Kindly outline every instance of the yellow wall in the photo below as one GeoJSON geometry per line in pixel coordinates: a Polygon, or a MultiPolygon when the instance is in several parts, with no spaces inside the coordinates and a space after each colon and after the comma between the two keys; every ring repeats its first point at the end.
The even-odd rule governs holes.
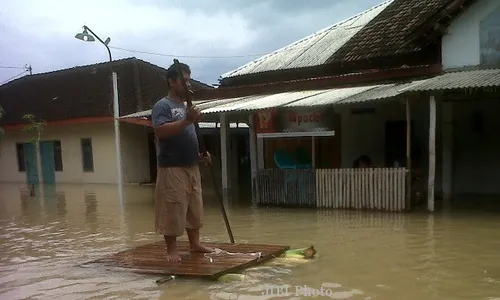
{"type": "MultiPolygon", "coordinates": [[[[148,139],[148,134],[147,129],[142,126],[133,124],[121,123],[121,130],[122,134],[121,139],[122,149],[124,182],[129,183],[135,183],[148,182],[150,179],[149,152],[148,139]]],[[[113,132],[112,140],[113,142],[113,151],[114,149],[114,130],[113,132]]]]}
{"type": "MultiPolygon", "coordinates": [[[[83,124],[59,126],[48,126],[42,136],[42,140],[61,140],[63,172],[56,172],[56,183],[117,183],[116,157],[114,131],[113,123],[100,123],[98,124],[83,124]],[[91,138],[92,142],[94,165],[94,172],[84,172],[82,166],[82,155],[80,138],[91,138]]],[[[121,140],[122,146],[124,183],[135,183],[149,180],[149,165],[147,135],[146,131],[142,126],[121,123],[121,140]]],[[[6,131],[6,137],[0,144],[0,182],[26,182],[26,172],[18,172],[15,143],[27,142],[31,136],[21,130],[6,131]]],[[[41,169],[39,163],[39,175],[41,179],[41,169]]]]}

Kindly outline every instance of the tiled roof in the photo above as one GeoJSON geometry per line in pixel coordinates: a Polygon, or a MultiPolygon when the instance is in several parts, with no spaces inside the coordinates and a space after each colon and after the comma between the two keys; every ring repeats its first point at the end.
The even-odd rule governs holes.
{"type": "Polygon", "coordinates": [[[395,1],[374,18],[372,22],[363,28],[357,35],[352,38],[327,61],[329,62],[341,60],[346,61],[362,59],[412,52],[421,50],[424,45],[421,44],[420,35],[427,25],[434,25],[442,17],[447,17],[447,22],[451,22],[453,15],[460,11],[460,6],[455,4],[457,3],[470,5],[474,1],[462,0],[393,0],[395,1]],[[439,13],[446,12],[441,16],[439,13]]]}
{"type": "Polygon", "coordinates": [[[453,19],[476,0],[389,0],[344,21],[340,22],[269,54],[257,59],[221,76],[224,79],[234,78],[274,71],[284,73],[284,70],[303,69],[340,62],[346,62],[412,53],[420,51],[442,33],[442,28],[450,24],[453,19]]]}
{"type": "MultiPolygon", "coordinates": [[[[0,121],[0,125],[6,125],[23,123],[22,116],[28,113],[32,114],[47,121],[55,121],[76,118],[99,117],[111,116],[113,111],[112,95],[111,67],[116,71],[118,78],[118,90],[120,105],[120,115],[128,114],[150,108],[152,104],[167,93],[167,87],[165,78],[166,69],[135,58],[128,58],[111,62],[82,66],[61,70],[22,77],[0,86],[0,105],[5,109],[5,115],[0,121]],[[137,70],[137,77],[133,71],[137,70]]],[[[192,85],[194,90],[207,89],[211,87],[198,81],[193,80],[192,85]]]]}

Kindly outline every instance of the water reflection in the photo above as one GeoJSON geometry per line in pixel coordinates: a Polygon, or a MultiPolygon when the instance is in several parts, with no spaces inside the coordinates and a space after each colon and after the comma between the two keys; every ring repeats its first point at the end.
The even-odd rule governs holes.
{"type": "Polygon", "coordinates": [[[44,204],[44,210],[47,216],[58,216],[62,218],[65,218],[67,212],[66,207],[66,195],[64,191],[57,191],[56,185],[52,184],[46,184],[42,185],[44,204]]]}
{"type": "Polygon", "coordinates": [[[31,217],[40,216],[42,211],[42,204],[40,200],[41,198],[41,192],[40,185],[35,185],[33,189],[27,188],[19,189],[20,207],[23,215],[29,219],[31,217]]]}
{"type": "MultiPolygon", "coordinates": [[[[499,223],[497,214],[448,210],[431,215],[424,213],[409,213],[405,214],[304,209],[257,208],[244,201],[228,208],[232,228],[236,242],[245,242],[289,245],[293,248],[314,245],[318,251],[318,259],[304,263],[285,260],[277,260],[245,270],[249,281],[232,283],[211,282],[192,280],[176,280],[161,286],[155,284],[156,277],[109,270],[97,267],[82,268],[77,265],[133,246],[161,240],[154,232],[154,187],[126,186],[124,190],[124,206],[120,202],[115,185],[74,185],[38,186],[34,197],[23,185],[0,185],[0,292],[0,299],[80,299],[97,298],[150,299],[271,299],[262,295],[267,285],[288,286],[294,293],[296,286],[331,289],[333,299],[407,299],[411,300],[456,299],[493,299],[500,295],[500,270],[497,266],[500,238],[499,223]]],[[[203,240],[229,242],[217,199],[206,199],[205,226],[202,231],[203,240]]],[[[283,299],[301,299],[291,294],[283,299]]]]}
{"type": "Polygon", "coordinates": [[[95,193],[96,192],[91,192],[87,191],[84,195],[85,215],[85,224],[87,228],[90,233],[94,234],[98,232],[98,224],[97,197],[95,193]]]}

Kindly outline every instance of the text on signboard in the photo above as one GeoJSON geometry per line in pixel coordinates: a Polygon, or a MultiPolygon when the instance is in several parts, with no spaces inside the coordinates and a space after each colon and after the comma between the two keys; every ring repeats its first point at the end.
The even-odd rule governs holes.
{"type": "Polygon", "coordinates": [[[317,112],[302,114],[298,114],[295,112],[289,112],[288,115],[288,121],[292,123],[297,123],[298,126],[302,123],[317,123],[321,122],[323,115],[322,113],[317,112]]]}

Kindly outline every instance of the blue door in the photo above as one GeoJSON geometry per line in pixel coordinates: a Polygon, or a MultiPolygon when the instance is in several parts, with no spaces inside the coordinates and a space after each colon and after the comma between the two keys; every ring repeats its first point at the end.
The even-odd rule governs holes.
{"type": "Polygon", "coordinates": [[[32,143],[25,143],[23,149],[25,161],[26,169],[26,176],[27,184],[35,184],[35,185],[39,184],[39,177],[38,170],[36,149],[36,145],[32,143]]]}
{"type": "Polygon", "coordinates": [[[41,164],[43,180],[44,184],[55,184],[55,168],[54,151],[53,142],[40,142],[40,148],[41,164]]]}

